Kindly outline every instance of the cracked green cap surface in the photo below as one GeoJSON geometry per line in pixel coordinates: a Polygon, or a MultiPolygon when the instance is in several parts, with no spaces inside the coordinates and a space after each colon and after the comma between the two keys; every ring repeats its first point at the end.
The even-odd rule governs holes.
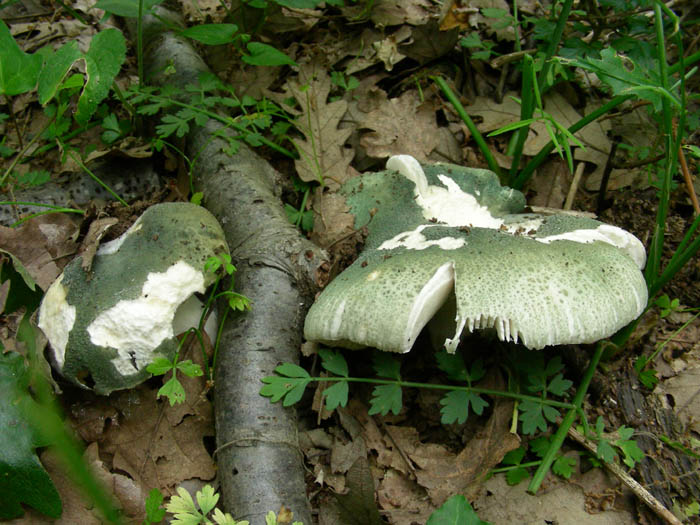
{"type": "Polygon", "coordinates": [[[177,347],[173,326],[179,307],[196,292],[203,293],[217,276],[203,269],[210,256],[228,254],[224,233],[215,218],[204,208],[188,203],[163,203],[151,207],[119,238],[100,247],[88,274],[81,266],[82,257],[74,259],[46,292],[39,310],[39,325],[51,343],[54,363],[62,375],[80,386],[92,388],[100,394],[134,386],[151,376],[144,368],[158,356],[173,357],[177,347]]]}
{"type": "Polygon", "coordinates": [[[646,256],[641,242],[625,230],[586,218],[564,215],[543,216],[522,213],[526,201],[519,191],[501,187],[495,173],[441,163],[423,168],[410,156],[391,157],[384,172],[366,174],[350,181],[342,190],[359,227],[367,225],[369,232],[364,251],[355,262],[328,285],[311,308],[305,321],[305,338],[330,345],[354,348],[369,346],[393,352],[408,352],[423,327],[436,315],[450,317],[434,324],[451,327],[443,339],[448,350],[454,351],[464,330],[495,328],[500,340],[522,342],[527,348],[538,349],[548,345],[593,342],[609,336],[641,314],[647,303],[647,288],[641,272],[646,256]],[[456,301],[456,313],[443,309],[453,293],[456,301]]]}

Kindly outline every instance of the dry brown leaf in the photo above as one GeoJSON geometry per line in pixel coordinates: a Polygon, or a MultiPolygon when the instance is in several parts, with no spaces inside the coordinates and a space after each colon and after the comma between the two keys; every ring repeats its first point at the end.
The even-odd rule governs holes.
{"type": "MultiPolygon", "coordinates": [[[[416,428],[392,426],[388,428],[395,444],[416,466],[415,473],[418,484],[426,489],[433,504],[439,506],[449,497],[457,492],[463,494],[469,499],[476,495],[485,474],[502,460],[503,456],[509,451],[519,447],[520,439],[509,431],[512,414],[512,402],[504,400],[495,400],[493,404],[493,411],[491,416],[459,454],[455,454],[442,445],[422,443],[416,428]]],[[[486,378],[490,383],[503,382],[486,378]]]]}
{"type": "Polygon", "coordinates": [[[399,44],[409,39],[412,33],[411,29],[407,26],[402,26],[398,31],[386,38],[371,44],[376,52],[376,58],[383,62],[386,70],[391,71],[395,65],[405,58],[405,55],[398,51],[399,44]]]}
{"type": "Polygon", "coordinates": [[[700,404],[697,400],[700,389],[700,365],[697,360],[693,360],[692,364],[687,368],[681,371],[677,376],[667,379],[658,385],[655,391],[658,395],[664,396],[672,396],[675,408],[680,419],[696,432],[700,431],[700,404]]]}
{"type": "MultiPolygon", "coordinates": [[[[495,34],[497,40],[514,40],[515,36],[512,26],[500,27],[493,28],[495,22],[500,22],[500,19],[486,17],[480,13],[480,9],[487,8],[496,8],[510,13],[510,7],[505,0],[452,0],[443,6],[440,24],[441,30],[446,30],[457,28],[468,30],[476,29],[480,25],[485,28],[485,34],[495,34]]],[[[520,10],[520,3],[518,7],[520,10]]]]}
{"type": "Polygon", "coordinates": [[[66,214],[51,214],[35,217],[27,221],[17,228],[9,228],[0,226],[0,248],[12,254],[19,259],[32,277],[42,290],[46,290],[62,271],[63,266],[68,263],[76,252],[77,248],[73,237],[79,231],[76,223],[66,214]]]}
{"type": "Polygon", "coordinates": [[[378,525],[384,523],[379,514],[375,500],[375,486],[367,458],[359,458],[350,468],[346,477],[347,491],[342,494],[337,493],[333,495],[334,499],[322,501],[319,512],[319,525],[337,524],[378,525]]]}
{"type": "MultiPolygon", "coordinates": [[[[131,390],[118,392],[107,398],[96,398],[91,402],[72,406],[71,413],[73,424],[83,438],[98,441],[104,454],[112,458],[111,471],[123,471],[141,487],[158,488],[166,494],[172,494],[175,487],[185,480],[195,478],[208,481],[215,477],[215,464],[203,444],[204,436],[214,436],[212,405],[193,391],[188,392],[185,407],[170,407],[168,401],[156,401],[157,389],[144,384],[131,390]]],[[[200,376],[199,393],[204,389],[204,378],[200,376]]],[[[187,391],[188,387],[185,380],[181,379],[187,391]]]]}
{"type": "Polygon", "coordinates": [[[294,124],[304,134],[305,140],[294,139],[294,143],[300,155],[300,159],[295,162],[295,167],[301,180],[322,182],[331,189],[339,187],[348,178],[348,168],[354,153],[344,145],[351,133],[352,129],[339,129],[338,126],[347,109],[347,102],[340,100],[328,103],[327,99],[331,88],[331,80],[327,72],[314,64],[302,65],[297,78],[288,82],[287,87],[299,104],[302,112],[294,124]]]}
{"type": "Polygon", "coordinates": [[[426,64],[451,52],[455,47],[459,38],[459,31],[455,29],[448,31],[441,31],[437,19],[431,19],[426,24],[413,28],[412,33],[412,41],[400,47],[402,53],[421,64],[426,64]]]}
{"type": "Polygon", "coordinates": [[[384,93],[384,102],[377,108],[366,115],[359,127],[374,130],[363,135],[360,142],[370,156],[378,158],[385,158],[398,154],[405,154],[410,155],[421,161],[427,161],[430,154],[439,144],[438,128],[435,115],[436,108],[431,101],[421,102],[416,91],[411,90],[404,93],[398,98],[388,99],[384,93]]]}
{"type": "Polygon", "coordinates": [[[481,519],[496,524],[516,524],[555,523],[585,525],[629,525],[640,522],[635,519],[635,514],[628,494],[620,495],[621,489],[615,481],[609,479],[604,470],[591,468],[587,473],[572,480],[563,480],[554,476],[548,476],[546,490],[542,489],[534,496],[527,491],[528,484],[524,482],[514,486],[508,485],[504,475],[493,476],[485,484],[486,489],[480,497],[472,502],[481,519]],[[599,499],[606,493],[611,497],[604,512],[592,513],[591,499],[595,498],[599,499]],[[609,508],[612,502],[615,507],[622,506],[629,507],[618,510],[609,508]]]}
{"type": "Polygon", "coordinates": [[[91,443],[85,451],[84,456],[85,461],[91,468],[96,477],[103,485],[106,489],[106,492],[112,495],[118,502],[118,506],[126,516],[137,521],[145,517],[144,506],[144,502],[151,487],[140,486],[136,481],[121,473],[113,473],[108,470],[104,462],[100,459],[98,443],[91,443]]]}
{"type": "Polygon", "coordinates": [[[426,0],[375,0],[372,6],[371,17],[372,22],[379,26],[388,26],[405,24],[418,25],[425,24],[429,19],[431,14],[435,14],[433,3],[426,0]]]}
{"type": "Polygon", "coordinates": [[[378,503],[383,510],[389,512],[392,525],[412,525],[416,523],[425,523],[436,508],[426,496],[425,490],[403,474],[388,468],[382,478],[377,489],[378,503]]]}
{"type": "Polygon", "coordinates": [[[558,157],[551,157],[541,165],[533,176],[526,184],[526,192],[528,195],[535,194],[527,199],[530,206],[535,206],[557,208],[562,208],[566,198],[573,177],[569,171],[566,161],[558,157]]]}
{"type": "Polygon", "coordinates": [[[264,66],[250,66],[242,63],[234,68],[233,68],[228,77],[229,84],[235,87],[235,92],[237,96],[241,98],[247,94],[257,100],[268,97],[280,103],[274,92],[269,91],[270,86],[276,81],[279,75],[280,67],[264,66]]]}
{"type": "Polygon", "coordinates": [[[354,215],[351,214],[343,196],[339,194],[335,193],[324,192],[322,188],[318,188],[314,193],[312,204],[312,208],[314,211],[314,226],[311,238],[315,243],[324,248],[328,248],[332,244],[341,239],[345,238],[354,231],[354,215]]]}
{"type": "Polygon", "coordinates": [[[84,49],[81,46],[81,51],[86,52],[89,46],[89,38],[86,42],[85,37],[94,35],[97,31],[93,26],[87,26],[79,20],[67,19],[62,19],[56,21],[17,23],[13,23],[10,27],[10,32],[18,41],[22,42],[22,47],[25,52],[30,52],[42,47],[53,40],[58,39],[74,39],[78,40],[79,44],[86,44],[84,49]],[[29,38],[17,38],[18,35],[30,34],[29,38]]]}
{"type": "Polygon", "coordinates": [[[81,266],[86,272],[90,271],[93,260],[102,238],[113,225],[119,222],[117,218],[111,217],[94,220],[90,225],[87,233],[83,239],[79,252],[82,257],[81,266]]]}

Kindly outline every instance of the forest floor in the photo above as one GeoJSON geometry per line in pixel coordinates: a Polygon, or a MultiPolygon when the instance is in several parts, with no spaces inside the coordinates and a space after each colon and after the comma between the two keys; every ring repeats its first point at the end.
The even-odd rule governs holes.
{"type": "MultiPolygon", "coordinates": [[[[293,66],[252,66],[240,60],[239,45],[203,46],[201,51],[211,69],[245,101],[248,120],[261,119],[259,129],[289,150],[314,151],[313,163],[305,155],[293,161],[268,146],[256,150],[289,181],[281,191],[289,215],[312,241],[329,250],[335,274],[350,263],[361,246],[334,190],[362,172],[383,170],[388,156],[408,153],[423,163],[442,162],[488,168],[467,127],[430,78],[444,74],[483,135],[520,119],[519,70],[515,62],[494,60],[513,51],[514,31],[495,11],[511,12],[506,0],[450,2],[443,9],[429,0],[377,1],[324,9],[283,8],[272,2],[266,12],[247,9],[260,23],[257,37],[278,47],[297,63],[293,66]],[[459,43],[466,37],[481,41],[480,48],[459,43]],[[276,103],[274,112],[264,105],[264,99],[276,103]],[[323,189],[317,184],[319,170],[325,178],[323,189]]],[[[489,397],[489,408],[462,424],[441,424],[439,395],[429,390],[404,390],[403,408],[398,415],[369,415],[370,386],[352,387],[348,405],[329,414],[319,406],[321,391],[307,393],[298,405],[299,437],[306,464],[307,492],[318,523],[423,523],[451,494],[464,493],[481,519],[493,523],[657,523],[658,518],[605,465],[572,438],[560,452],[571,459],[566,473],[549,473],[536,496],[525,491],[534,466],[526,467],[519,483],[502,472],[489,476],[490,469],[539,461],[533,441],[551,436],[555,423],[534,435],[512,432],[513,402],[489,397]],[[516,464],[503,465],[503,455],[529,443],[529,448],[516,464]]],[[[655,306],[646,311],[624,350],[600,363],[583,408],[591,425],[601,415],[607,437],[623,426],[630,427],[645,457],[626,471],[684,522],[697,522],[700,511],[700,319],[694,316],[700,304],[700,258],[696,255],[661,292],[676,304],[655,306]],[[642,384],[634,362],[655,354],[656,385],[642,384]]],[[[0,228],[0,248],[18,258],[44,291],[78,249],[91,222],[108,216],[120,219],[101,241],[117,237],[152,203],[189,200],[188,166],[173,148],[156,149],[144,135],[128,134],[106,144],[104,120],[67,141],[89,167],[132,205],[127,209],[109,200],[62,147],[27,156],[7,200],[67,205],[86,211],[84,215],[41,215],[15,228],[0,228]],[[30,183],[28,173],[49,173],[41,184],[30,183]],[[61,234],[47,237],[47,227],[61,234]]],[[[113,493],[128,519],[139,523],[144,517],[144,501],[153,487],[169,497],[181,485],[193,493],[207,483],[217,485],[211,382],[205,377],[183,379],[187,402],[173,406],[156,396],[163,379],[155,377],[135,388],[101,396],[71,386],[54,373],[66,419],[85,446],[85,457],[113,493]]],[[[576,134],[586,148],[574,147],[574,165],[584,171],[576,185],[571,209],[598,214],[599,220],[627,229],[648,246],[654,229],[658,197],[653,182],[659,164],[639,162],[643,154],[653,159],[660,149],[659,126],[647,104],[630,104],[576,134]],[[599,207],[601,181],[615,142],[621,143],[602,203],[599,207]]],[[[25,2],[21,11],[0,13],[25,53],[75,40],[85,50],[96,32],[120,23],[82,0],[62,4],[25,2]]],[[[572,75],[543,96],[547,112],[566,127],[607,99],[606,91],[572,75]]],[[[47,448],[38,455],[61,495],[65,511],[59,521],[48,520],[28,507],[26,516],[8,523],[101,523],[92,505],[66,477],[56,456],[47,448]]],[[[14,117],[0,122],[3,147],[19,150],[27,139],[41,133],[50,119],[32,91],[3,101],[2,111],[14,117]]],[[[523,189],[530,206],[563,208],[574,179],[565,160],[553,152],[523,189]]],[[[508,381],[495,356],[529,351],[476,334],[464,338],[459,348],[468,359],[484,358],[488,371],[480,386],[505,390],[508,381]]],[[[695,218],[689,190],[679,179],[671,198],[663,260],[668,262],[695,218]]],[[[424,335],[402,359],[402,377],[409,381],[444,383],[424,335]]],[[[573,395],[592,354],[592,346],[566,346],[541,350],[543,364],[560,357],[573,395]]],[[[221,22],[228,16],[219,1],[206,0],[180,6],[189,24],[221,22]]],[[[8,312],[8,284],[2,284],[4,314],[0,334],[5,351],[24,349],[15,337],[24,310],[8,312]]],[[[373,377],[371,349],[344,353],[354,377],[373,377]]],[[[530,159],[550,140],[545,126],[536,122],[525,143],[524,155],[530,159]]],[[[507,134],[486,138],[501,168],[509,167],[507,134]]],[[[123,89],[136,81],[136,63],[132,49],[116,81],[123,89]]],[[[0,217],[6,226],[36,208],[4,206],[0,217]]],[[[518,6],[523,16],[544,16],[549,8],[527,0],[518,6]]],[[[102,119],[111,114],[128,121],[128,114],[116,99],[106,101],[102,119]]],[[[319,373],[318,357],[304,353],[301,366],[319,373]]],[[[686,144],[700,146],[700,134],[692,129],[686,144]]],[[[201,353],[190,348],[183,357],[201,361],[201,353]]],[[[5,173],[14,157],[0,159],[0,170],[5,173]]],[[[525,31],[524,43],[538,44],[531,31],[525,31]]],[[[689,158],[691,174],[698,174],[698,159],[689,158]]],[[[581,13],[568,30],[575,37],[581,13]]],[[[241,11],[231,14],[242,29],[241,11]]],[[[697,88],[697,74],[685,88],[697,88]]],[[[56,142],[39,140],[35,148],[56,142]]],[[[167,140],[181,146],[174,134],[167,140]]]]}

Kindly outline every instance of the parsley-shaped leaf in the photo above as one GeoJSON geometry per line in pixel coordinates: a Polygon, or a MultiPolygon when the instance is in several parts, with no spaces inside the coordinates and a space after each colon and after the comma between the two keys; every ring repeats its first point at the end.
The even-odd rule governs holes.
{"type": "Polygon", "coordinates": [[[440,404],[443,405],[441,412],[442,416],[441,420],[442,424],[463,423],[468,419],[470,405],[473,412],[478,415],[482,415],[484,408],[489,405],[485,400],[478,395],[472,392],[460,390],[454,390],[449,392],[441,399],[440,404]]]}
{"type": "Polygon", "coordinates": [[[156,397],[164,396],[168,398],[171,406],[184,402],[185,398],[185,393],[184,388],[178,379],[173,375],[159,390],[156,397]]]}
{"type": "Polygon", "coordinates": [[[450,354],[443,350],[435,354],[437,362],[438,368],[446,373],[451,380],[462,382],[467,382],[468,378],[468,371],[460,354],[450,354]]]}
{"type": "Polygon", "coordinates": [[[187,376],[190,377],[198,377],[203,375],[203,372],[199,364],[194,363],[190,360],[186,360],[177,363],[177,369],[187,376]]]}
{"type": "Polygon", "coordinates": [[[400,386],[396,384],[389,384],[387,385],[378,385],[373,389],[372,398],[370,402],[371,406],[368,414],[372,415],[376,414],[385,415],[391,411],[394,415],[398,415],[402,407],[402,390],[400,386]]]}
{"type": "Polygon", "coordinates": [[[398,380],[400,380],[400,371],[401,363],[396,359],[385,352],[375,352],[373,356],[373,368],[378,376],[398,380]]]}
{"type": "Polygon", "coordinates": [[[566,479],[568,479],[572,476],[574,467],[576,466],[576,459],[572,457],[564,456],[559,456],[552,465],[552,471],[556,474],[566,479]]]}
{"type": "Polygon", "coordinates": [[[345,407],[347,403],[349,389],[347,381],[337,381],[337,382],[324,390],[323,394],[326,400],[326,409],[330,411],[334,410],[339,406],[345,407]]]}
{"type": "Polygon", "coordinates": [[[336,375],[344,377],[348,377],[348,366],[346,361],[342,354],[338,351],[322,348],[317,351],[322,360],[322,364],[323,368],[336,375]]]}
{"type": "Polygon", "coordinates": [[[547,430],[547,426],[545,418],[542,412],[542,404],[530,400],[526,400],[519,404],[520,412],[519,418],[522,423],[522,430],[525,435],[531,435],[535,434],[537,430],[543,431],[547,430]]]}
{"type": "Polygon", "coordinates": [[[551,380],[548,386],[548,391],[553,394],[559,396],[564,396],[569,389],[573,384],[572,380],[564,379],[562,374],[560,372],[551,380]]]}
{"type": "Polygon", "coordinates": [[[527,469],[523,467],[519,467],[513,469],[506,472],[506,481],[508,485],[513,486],[518,484],[525,479],[529,477],[529,473],[527,469]]]}
{"type": "Polygon", "coordinates": [[[539,437],[534,439],[529,442],[530,450],[534,453],[540,458],[544,458],[545,455],[550,445],[550,440],[546,437],[539,437]]]}

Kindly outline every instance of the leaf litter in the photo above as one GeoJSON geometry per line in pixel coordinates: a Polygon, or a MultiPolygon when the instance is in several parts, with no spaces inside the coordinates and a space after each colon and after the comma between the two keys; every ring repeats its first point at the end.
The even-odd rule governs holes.
{"type": "MultiPolygon", "coordinates": [[[[297,101],[292,109],[300,135],[294,140],[303,156],[294,166],[301,181],[325,180],[325,189],[317,189],[310,204],[315,212],[314,240],[327,248],[356,231],[344,203],[334,191],[362,163],[361,171],[380,168],[387,157],[397,153],[413,155],[421,160],[447,160],[458,163],[479,161],[463,128],[431,89],[389,88],[387,71],[401,75],[408,56],[421,63],[444,52],[440,47],[410,50],[409,44],[426,40],[425,34],[444,39],[451,51],[454,38],[427,22],[440,16],[433,3],[420,0],[399,2],[377,1],[371,15],[375,27],[351,26],[337,37],[319,23],[319,11],[279,9],[277,19],[295,19],[277,26],[276,34],[292,31],[310,32],[320,45],[306,41],[308,48],[321,48],[321,57],[303,65],[281,80],[278,69],[233,65],[226,74],[257,97],[280,85],[297,101]],[[354,93],[340,93],[331,81],[330,70],[361,75],[365,86],[354,93]]],[[[453,441],[427,440],[426,429],[401,418],[368,416],[366,405],[353,399],[346,413],[307,434],[316,436],[304,450],[321,494],[323,517],[329,523],[351,522],[353,514],[372,523],[381,508],[393,523],[425,522],[432,510],[454,492],[477,495],[481,475],[518,443],[508,429],[509,403],[497,404],[479,431],[457,447],[453,441]],[[351,496],[343,501],[333,491],[351,496]]],[[[158,386],[152,383],[102,399],[89,397],[67,404],[69,419],[88,446],[85,454],[120,500],[128,515],[137,517],[145,490],[157,486],[167,494],[186,479],[209,481],[215,477],[214,463],[205,444],[213,434],[211,405],[203,395],[207,387],[202,379],[184,379],[189,404],[171,409],[155,399],[158,386]]],[[[584,488],[583,474],[574,484],[550,481],[540,500],[524,494],[523,485],[508,488],[498,475],[489,480],[476,504],[495,522],[518,522],[538,515],[528,502],[547,507],[549,518],[578,513],[582,495],[587,511],[606,510],[615,486],[600,490],[601,479],[584,488]]],[[[656,393],[672,399],[686,423],[697,431],[697,325],[693,325],[671,353],[661,355],[669,374],[656,393]]],[[[79,248],[71,235],[62,234],[60,243],[52,242],[42,233],[56,216],[27,222],[23,246],[7,244],[43,289],[60,270],[60,260],[79,248]]],[[[448,2],[441,18],[443,30],[459,27],[510,40],[513,33],[491,27],[494,21],[480,14],[478,7],[509,9],[503,0],[485,0],[480,3],[448,2]]],[[[593,166],[595,171],[586,180],[586,189],[594,189],[610,150],[609,124],[594,124],[578,135],[588,148],[576,151],[576,158],[593,166]]],[[[468,114],[482,118],[480,129],[487,132],[519,119],[520,107],[507,96],[497,105],[489,93],[469,103],[468,114]]],[[[87,41],[87,28],[67,19],[35,28],[28,46],[74,38],[87,41]]],[[[563,96],[555,93],[546,99],[546,110],[566,126],[579,118],[579,111],[563,96]]],[[[624,121],[627,142],[647,145],[652,133],[624,114],[612,125],[617,131],[624,121]]],[[[76,495],[64,494],[65,520],[89,524],[90,510],[76,495]]],[[[613,175],[612,188],[641,184],[639,174],[621,168],[613,175]]],[[[549,138],[536,124],[524,147],[530,156],[549,138]]],[[[208,2],[199,9],[187,9],[193,21],[202,16],[221,16],[220,4],[208,2]]],[[[63,486],[53,460],[46,452],[40,457],[58,485],[63,486]]],[[[13,108],[16,112],[31,111],[31,99],[18,97],[13,108]]],[[[96,247],[102,232],[96,224],[88,252],[96,247]]],[[[83,1],[74,6],[94,18],[96,11],[83,1]]],[[[349,19],[359,13],[361,5],[339,10],[349,19]]],[[[347,257],[362,243],[355,238],[347,257]]],[[[624,523],[621,512],[610,523],[624,523]]],[[[586,515],[575,514],[577,521],[585,521],[586,515]]],[[[18,32],[30,30],[16,24],[18,32]]],[[[522,6],[534,14],[535,7],[522,6]]]]}

